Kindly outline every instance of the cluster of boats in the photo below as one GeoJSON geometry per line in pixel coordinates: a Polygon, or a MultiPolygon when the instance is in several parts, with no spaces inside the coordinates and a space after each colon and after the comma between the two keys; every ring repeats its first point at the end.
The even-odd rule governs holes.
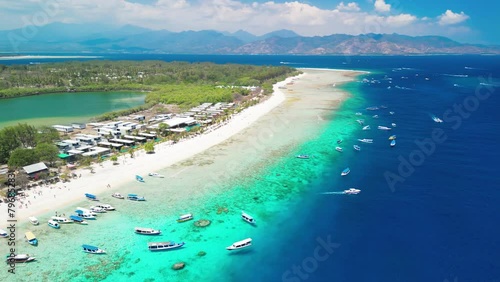
{"type": "Polygon", "coordinates": [[[127,197],[124,196],[118,192],[116,192],[111,195],[111,196],[118,199],[123,199],[127,198],[128,200],[135,201],[145,201],[145,198],[136,194],[127,194],[127,197]]]}

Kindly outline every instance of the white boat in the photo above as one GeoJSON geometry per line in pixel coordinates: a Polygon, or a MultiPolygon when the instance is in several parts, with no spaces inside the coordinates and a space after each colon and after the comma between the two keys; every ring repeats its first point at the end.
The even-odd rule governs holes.
{"type": "Polygon", "coordinates": [[[2,229],[0,229],[0,236],[1,238],[5,238],[9,236],[8,235],[7,231],[6,231],[2,229]]]}
{"type": "Polygon", "coordinates": [[[29,217],[29,220],[32,225],[39,225],[39,222],[37,218],[35,217],[29,217]]]}
{"type": "Polygon", "coordinates": [[[338,139],[337,142],[337,144],[340,144],[344,141],[342,139],[338,139]]]}
{"type": "Polygon", "coordinates": [[[108,204],[99,204],[95,206],[103,209],[106,211],[115,211],[115,208],[112,206],[108,204]]]}
{"type": "Polygon", "coordinates": [[[242,216],[242,219],[248,223],[253,224],[257,223],[256,222],[254,218],[248,214],[242,211],[241,218],[242,216]]]}
{"type": "Polygon", "coordinates": [[[394,147],[396,144],[396,140],[392,140],[390,144],[391,147],[394,147]]]}
{"type": "Polygon", "coordinates": [[[370,125],[367,125],[363,127],[362,130],[370,130],[370,128],[371,130],[370,125]]]}
{"type": "Polygon", "coordinates": [[[363,114],[361,112],[357,112],[356,114],[357,116],[361,116],[363,114]]]}
{"type": "Polygon", "coordinates": [[[396,123],[392,123],[392,125],[391,123],[392,127],[396,127],[397,126],[396,123]]]}
{"type": "Polygon", "coordinates": [[[358,194],[361,190],[353,188],[351,188],[347,190],[344,190],[344,194],[358,194]]]}
{"type": "Polygon", "coordinates": [[[178,243],[173,242],[169,241],[170,242],[152,242],[148,243],[148,249],[151,251],[158,251],[169,250],[179,248],[185,245],[185,243],[184,242],[178,243]]]}
{"type": "Polygon", "coordinates": [[[394,140],[398,137],[396,135],[392,135],[387,139],[392,140],[394,140]]]}
{"type": "Polygon", "coordinates": [[[433,115],[432,116],[431,118],[432,118],[434,122],[438,123],[442,123],[444,121],[439,118],[433,115]]]}
{"type": "Polygon", "coordinates": [[[14,256],[8,256],[6,260],[7,263],[25,263],[34,261],[37,258],[33,257],[32,257],[28,254],[18,254],[14,256]]]}
{"type": "Polygon", "coordinates": [[[188,221],[193,219],[193,215],[191,214],[183,214],[185,215],[181,215],[177,220],[177,222],[183,222],[188,221]]]}
{"type": "Polygon", "coordinates": [[[349,174],[350,173],[350,169],[348,168],[344,169],[341,173],[341,176],[345,176],[349,174]]]}
{"type": "Polygon", "coordinates": [[[379,108],[375,106],[373,107],[369,107],[365,109],[367,110],[371,110],[372,111],[380,109],[379,108]]]}
{"type": "Polygon", "coordinates": [[[106,210],[103,208],[96,206],[92,206],[90,207],[90,211],[91,211],[95,213],[106,213],[106,210]]]}
{"type": "Polygon", "coordinates": [[[96,215],[98,214],[88,209],[80,207],[77,207],[77,209],[83,211],[85,213],[87,213],[94,216],[98,216],[96,215]]]}
{"type": "Polygon", "coordinates": [[[156,230],[151,228],[147,228],[137,227],[135,228],[135,232],[136,234],[147,235],[159,235],[161,234],[161,230],[156,230]]]}
{"type": "Polygon", "coordinates": [[[343,149],[340,147],[336,147],[335,150],[337,150],[339,152],[343,152],[343,149]]]}
{"type": "Polygon", "coordinates": [[[227,250],[235,250],[244,248],[248,247],[252,245],[252,239],[250,238],[248,238],[234,243],[230,246],[226,247],[227,250]]]}
{"type": "Polygon", "coordinates": [[[378,115],[374,115],[373,118],[379,118],[379,116],[378,115]]]}
{"type": "Polygon", "coordinates": [[[303,159],[308,159],[311,157],[308,155],[297,155],[296,158],[303,159]]]}
{"type": "Polygon", "coordinates": [[[114,192],[111,196],[118,199],[124,199],[125,197],[119,193],[117,191],[115,194],[114,192]]]}
{"type": "Polygon", "coordinates": [[[353,147],[356,151],[360,151],[361,150],[360,146],[356,145],[353,145],[353,147]]]}
{"type": "Polygon", "coordinates": [[[59,229],[60,227],[59,223],[56,222],[52,220],[49,220],[48,222],[48,226],[53,227],[51,228],[59,229]]]}
{"type": "Polygon", "coordinates": [[[380,130],[386,130],[387,131],[392,129],[392,128],[384,126],[378,126],[377,128],[380,130]]]}
{"type": "Polygon", "coordinates": [[[138,194],[128,194],[127,197],[128,200],[135,201],[145,201],[145,198],[137,195],[138,194]]]}
{"type": "Polygon", "coordinates": [[[87,245],[82,245],[83,251],[87,253],[94,254],[105,254],[106,252],[106,251],[99,248],[95,246],[87,245]]]}
{"type": "Polygon", "coordinates": [[[373,139],[358,139],[358,141],[365,143],[373,143],[373,139]]]}
{"type": "Polygon", "coordinates": [[[148,174],[149,176],[154,177],[160,178],[164,178],[164,176],[160,174],[153,172],[152,172],[148,174]]]}
{"type": "Polygon", "coordinates": [[[85,209],[79,208],[74,212],[78,215],[77,216],[81,217],[85,219],[88,219],[95,220],[96,218],[94,214],[90,213],[91,212],[85,209]]]}
{"type": "Polygon", "coordinates": [[[394,115],[396,113],[392,111],[389,112],[390,115],[394,115]]]}
{"type": "Polygon", "coordinates": [[[360,119],[357,119],[359,120],[355,120],[361,125],[365,124],[364,123],[364,120],[360,119]]]}
{"type": "Polygon", "coordinates": [[[60,224],[65,224],[72,223],[72,221],[67,218],[63,217],[56,216],[52,216],[51,219],[51,220],[60,224]]]}

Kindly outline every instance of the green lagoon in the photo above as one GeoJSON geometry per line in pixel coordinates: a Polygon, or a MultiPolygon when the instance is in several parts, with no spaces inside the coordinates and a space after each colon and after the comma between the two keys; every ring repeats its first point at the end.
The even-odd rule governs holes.
{"type": "Polygon", "coordinates": [[[19,123],[26,123],[37,126],[42,125],[67,124],[73,122],[88,122],[91,118],[107,112],[126,109],[144,104],[145,94],[126,92],[81,92],[79,93],[57,93],[6,99],[0,99],[0,128],[19,123]]]}

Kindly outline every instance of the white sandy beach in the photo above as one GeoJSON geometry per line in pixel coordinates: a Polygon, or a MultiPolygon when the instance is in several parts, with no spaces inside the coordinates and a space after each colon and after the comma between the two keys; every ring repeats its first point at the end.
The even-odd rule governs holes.
{"type": "MultiPolygon", "coordinates": [[[[102,165],[94,164],[94,175],[87,169],[79,169],[72,172],[82,177],[66,183],[59,183],[55,185],[39,187],[26,191],[27,197],[16,203],[16,220],[25,222],[29,216],[37,216],[52,211],[57,211],[76,202],[83,200],[85,193],[100,194],[110,194],[117,190],[116,188],[128,182],[134,181],[136,175],[141,175],[147,179],[147,173],[157,171],[189,158],[210,148],[226,140],[241,131],[285,101],[286,95],[281,88],[295,80],[300,84],[300,76],[309,75],[308,70],[302,69],[305,73],[295,77],[291,77],[274,85],[272,94],[268,99],[237,114],[225,124],[195,137],[173,144],[162,143],[155,145],[155,154],[147,154],[143,151],[137,152],[132,160],[127,154],[118,159],[119,165],[113,165],[111,161],[104,161],[102,165]]],[[[347,75],[342,75],[336,69],[336,74],[332,76],[330,82],[343,82],[351,80],[347,75]]],[[[0,222],[6,222],[7,208],[6,204],[0,204],[0,222]]],[[[314,74],[313,70],[309,71],[314,74]]]]}
{"type": "MultiPolygon", "coordinates": [[[[285,94],[278,88],[301,76],[291,77],[278,83],[273,86],[273,94],[268,99],[237,114],[225,124],[204,134],[173,144],[162,143],[155,145],[155,154],[147,154],[143,151],[136,152],[133,160],[127,155],[121,156],[118,161],[119,165],[113,165],[111,161],[104,161],[101,166],[94,163],[93,167],[95,172],[93,175],[88,169],[79,169],[72,172],[82,177],[74,179],[70,182],[53,184],[52,189],[48,186],[37,187],[26,192],[28,196],[16,203],[16,217],[18,221],[26,221],[29,216],[36,216],[51,211],[56,211],[60,208],[83,199],[85,193],[99,194],[108,190],[111,195],[114,187],[135,179],[135,175],[141,175],[147,177],[148,172],[153,172],[184,160],[226,140],[245,128],[280,104],[285,100],[285,94]],[[108,184],[112,187],[107,188],[108,184]]],[[[0,222],[6,222],[7,208],[6,204],[0,204],[0,222]]]]}

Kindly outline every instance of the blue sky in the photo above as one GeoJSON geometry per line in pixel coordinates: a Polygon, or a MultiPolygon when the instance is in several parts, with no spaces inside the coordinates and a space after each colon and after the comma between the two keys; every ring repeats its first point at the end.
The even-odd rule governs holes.
{"type": "Polygon", "coordinates": [[[31,25],[42,25],[53,22],[101,24],[105,26],[118,26],[130,24],[153,29],[165,29],[173,31],[212,29],[232,32],[242,29],[258,35],[280,29],[289,29],[306,36],[325,35],[336,33],[356,34],[367,33],[397,33],[411,35],[443,35],[462,42],[494,44],[500,44],[499,20],[500,2],[483,0],[362,0],[354,1],[320,0],[287,1],[279,0],[272,1],[252,0],[19,0],[17,1],[0,1],[0,29],[11,29],[31,25]]]}

